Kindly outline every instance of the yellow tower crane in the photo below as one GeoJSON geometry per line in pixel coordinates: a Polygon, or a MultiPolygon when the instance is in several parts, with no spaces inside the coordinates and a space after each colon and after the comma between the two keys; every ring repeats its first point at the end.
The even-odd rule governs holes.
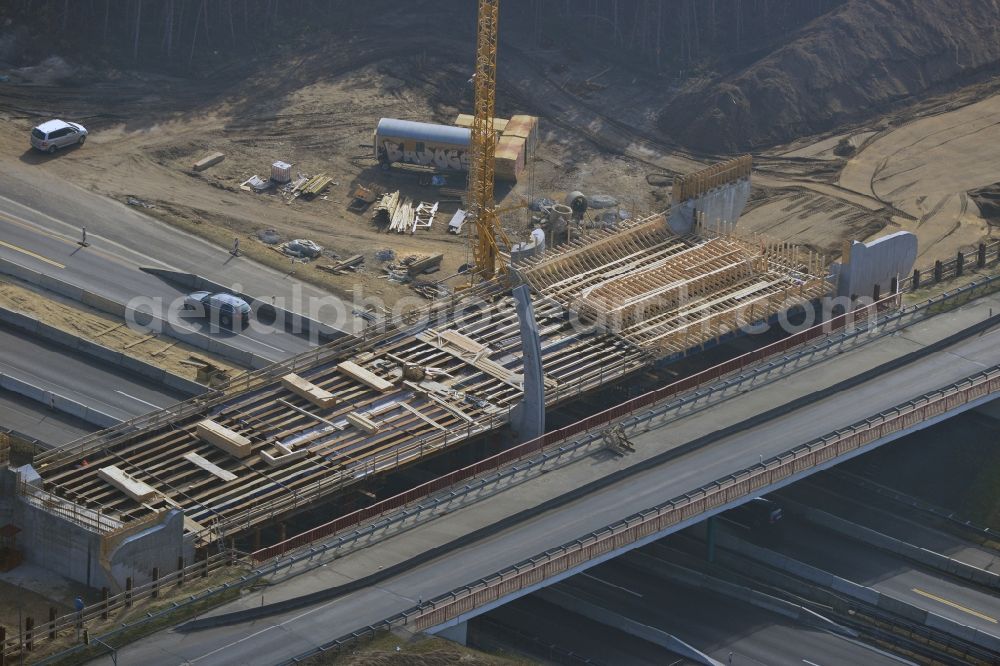
{"type": "Polygon", "coordinates": [[[478,11],[476,60],[473,78],[474,90],[474,117],[471,133],[470,169],[468,183],[468,198],[469,214],[474,223],[470,225],[470,234],[475,234],[475,238],[469,238],[473,248],[473,282],[492,279],[498,272],[505,277],[508,273],[507,267],[500,257],[500,245],[510,249],[511,245],[500,224],[494,198],[495,154],[497,139],[494,128],[498,34],[499,0],[479,0],[478,11]]]}

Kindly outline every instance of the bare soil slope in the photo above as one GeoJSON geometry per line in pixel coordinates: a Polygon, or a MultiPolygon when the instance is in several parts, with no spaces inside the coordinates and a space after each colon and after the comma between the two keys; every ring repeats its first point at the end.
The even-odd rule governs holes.
{"type": "Polygon", "coordinates": [[[798,136],[816,134],[844,123],[863,120],[897,102],[909,100],[942,85],[950,86],[968,76],[994,67],[1000,59],[1000,5],[994,0],[853,0],[806,25],[788,42],[743,69],[720,80],[691,86],[666,105],[660,116],[660,128],[681,144],[717,152],[743,150],[783,142],[798,136]]]}

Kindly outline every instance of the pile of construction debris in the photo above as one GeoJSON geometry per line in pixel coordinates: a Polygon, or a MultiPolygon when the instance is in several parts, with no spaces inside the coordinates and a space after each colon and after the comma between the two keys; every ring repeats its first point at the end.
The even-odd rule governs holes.
{"type": "Polygon", "coordinates": [[[283,253],[289,256],[300,259],[313,259],[319,257],[323,251],[323,246],[311,240],[305,239],[295,239],[281,244],[278,249],[283,253]]]}
{"type": "Polygon", "coordinates": [[[364,261],[364,255],[354,255],[346,259],[336,261],[334,264],[317,264],[315,268],[337,275],[342,275],[348,272],[354,272],[361,268],[364,261]]]}
{"type": "Polygon", "coordinates": [[[439,204],[426,202],[415,202],[410,198],[401,196],[398,190],[380,196],[374,206],[372,216],[372,220],[375,225],[398,233],[407,233],[414,234],[417,229],[430,229],[436,216],[439,204]]]}
{"type": "Polygon", "coordinates": [[[420,275],[437,272],[439,268],[444,255],[439,254],[435,255],[410,255],[400,260],[387,264],[383,269],[385,279],[402,284],[409,284],[412,289],[422,296],[431,300],[450,294],[449,289],[445,285],[435,282],[417,280],[420,275]]]}
{"type": "Polygon", "coordinates": [[[396,262],[390,263],[382,268],[388,280],[405,284],[412,281],[417,275],[433,273],[439,270],[443,255],[439,254],[436,255],[410,255],[396,262]]]}

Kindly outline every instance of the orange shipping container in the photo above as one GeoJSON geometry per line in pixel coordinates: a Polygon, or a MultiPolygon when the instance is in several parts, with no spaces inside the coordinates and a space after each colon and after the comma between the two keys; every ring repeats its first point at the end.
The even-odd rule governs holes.
{"type": "Polygon", "coordinates": [[[495,173],[498,178],[509,181],[516,181],[525,166],[525,142],[523,138],[508,136],[502,136],[498,142],[495,154],[495,173]]]}

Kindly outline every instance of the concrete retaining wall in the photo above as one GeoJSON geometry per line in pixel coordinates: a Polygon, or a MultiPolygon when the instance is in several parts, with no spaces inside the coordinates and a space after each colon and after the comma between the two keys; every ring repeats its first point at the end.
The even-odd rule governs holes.
{"type": "Polygon", "coordinates": [[[788,506],[790,510],[804,518],[809,522],[841,535],[896,554],[915,562],[986,587],[1000,589],[1000,575],[990,572],[941,554],[902,541],[820,510],[793,502],[783,498],[782,502],[788,506]]]}
{"type": "Polygon", "coordinates": [[[101,539],[100,534],[88,530],[66,519],[17,498],[14,507],[14,524],[23,530],[18,535],[18,547],[24,555],[25,561],[59,573],[68,578],[92,587],[118,587],[110,584],[100,565],[101,539]]]}
{"type": "Polygon", "coordinates": [[[194,547],[189,543],[185,543],[183,536],[183,512],[175,509],[167,513],[163,520],[142,531],[125,538],[111,554],[109,559],[112,582],[119,587],[123,587],[126,577],[132,577],[134,585],[141,585],[152,580],[152,570],[157,567],[161,576],[177,570],[178,558],[183,557],[185,562],[192,562],[194,558],[194,547]]]}
{"type": "Polygon", "coordinates": [[[672,206],[666,215],[668,228],[677,235],[690,234],[699,220],[703,222],[707,230],[713,230],[718,222],[735,224],[743,211],[751,191],[751,183],[749,177],[741,179],[713,189],[697,197],[672,206]]]}
{"type": "Polygon", "coordinates": [[[0,387],[28,398],[54,409],[102,428],[107,428],[120,424],[122,420],[90,407],[54,392],[43,389],[21,379],[0,373],[0,387]]]}
{"type": "Polygon", "coordinates": [[[719,532],[717,536],[717,545],[731,550],[751,559],[819,586],[828,588],[844,595],[911,621],[946,633],[988,650],[1000,653],[1000,638],[928,611],[901,600],[886,595],[874,589],[851,582],[822,570],[726,534],[719,532]]]}
{"type": "Polygon", "coordinates": [[[233,293],[249,303],[258,317],[266,321],[281,321],[288,332],[295,334],[305,334],[318,343],[328,342],[343,336],[345,332],[334,328],[319,321],[289,310],[278,307],[268,302],[207,279],[196,274],[142,266],[141,270],[148,273],[183,286],[190,291],[205,291],[233,293]]]}
{"type": "Polygon", "coordinates": [[[62,345],[71,350],[85,354],[103,362],[121,367],[129,371],[185,393],[191,396],[199,395],[207,391],[206,387],[198,383],[179,376],[126,354],[72,334],[40,321],[30,316],[0,307],[0,321],[49,341],[62,345]]]}
{"type": "Polygon", "coordinates": [[[84,290],[71,284],[25,267],[4,258],[0,258],[0,273],[10,275],[63,296],[85,304],[113,316],[134,321],[140,325],[159,331],[168,336],[228,360],[243,367],[258,369],[269,366],[272,362],[251,352],[238,349],[219,340],[196,331],[174,327],[169,321],[144,313],[138,312],[103,296],[84,290]]]}
{"type": "Polygon", "coordinates": [[[699,589],[707,589],[722,595],[795,620],[805,624],[855,638],[857,633],[804,607],[750,588],[704,574],[646,554],[639,551],[633,551],[623,556],[642,569],[664,579],[677,582],[683,585],[699,589]]]}
{"type": "Polygon", "coordinates": [[[562,591],[550,587],[538,591],[536,595],[548,602],[604,625],[618,630],[664,648],[674,653],[698,663],[708,666],[722,666],[721,663],[674,636],[657,628],[648,626],[562,591]]]}
{"type": "Polygon", "coordinates": [[[872,297],[875,286],[879,286],[880,294],[890,294],[892,280],[909,276],[917,257],[918,245],[916,234],[905,231],[899,231],[866,243],[857,241],[851,243],[849,253],[838,262],[832,263],[831,270],[837,284],[837,295],[844,297],[851,296],[872,297]]]}
{"type": "MultiPolygon", "coordinates": [[[[135,586],[151,581],[154,567],[159,569],[161,577],[176,570],[179,556],[183,556],[187,562],[193,561],[193,546],[183,540],[183,512],[173,509],[145,529],[122,539],[103,564],[101,559],[103,535],[72,520],[30,503],[16,493],[17,470],[0,469],[0,513],[22,530],[17,536],[17,544],[27,561],[94,588],[106,587],[116,591],[124,588],[126,578],[131,577],[135,586]]],[[[31,474],[31,468],[21,468],[31,474]]]]}

